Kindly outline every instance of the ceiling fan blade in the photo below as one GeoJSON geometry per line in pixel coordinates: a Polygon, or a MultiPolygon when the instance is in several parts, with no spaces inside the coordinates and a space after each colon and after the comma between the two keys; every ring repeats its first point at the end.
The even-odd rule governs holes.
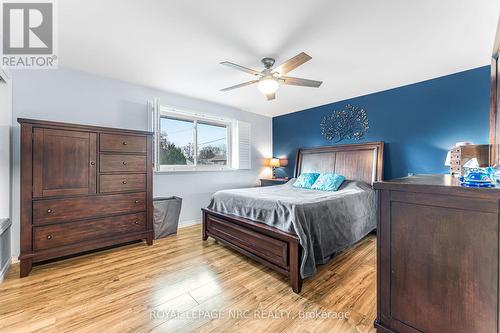
{"type": "Polygon", "coordinates": [[[272,71],[277,72],[281,75],[284,75],[303,64],[308,61],[312,59],[313,58],[304,52],[303,52],[288,60],[284,63],[277,67],[272,71]]]}
{"type": "Polygon", "coordinates": [[[250,81],[239,84],[222,89],[219,91],[227,91],[235,89],[249,85],[253,84],[258,82],[260,80],[253,80],[251,81],[250,81]]]}
{"type": "Polygon", "coordinates": [[[276,93],[269,93],[271,94],[266,94],[266,97],[268,101],[270,100],[274,100],[276,97],[276,93]]]}
{"type": "Polygon", "coordinates": [[[263,74],[255,70],[230,62],[225,61],[223,62],[219,63],[221,64],[235,69],[254,75],[259,76],[263,76],[263,74]]]}
{"type": "Polygon", "coordinates": [[[310,87],[314,87],[318,88],[322,83],[322,81],[318,81],[300,78],[285,76],[283,76],[279,78],[283,80],[284,80],[284,84],[290,85],[303,86],[310,87]]]}

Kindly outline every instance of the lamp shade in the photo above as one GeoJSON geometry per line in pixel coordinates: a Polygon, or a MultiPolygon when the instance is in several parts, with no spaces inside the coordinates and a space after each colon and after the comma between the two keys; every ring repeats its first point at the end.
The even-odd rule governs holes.
{"type": "Polygon", "coordinates": [[[281,166],[280,159],[276,158],[270,158],[269,162],[269,166],[272,167],[279,167],[281,166]]]}

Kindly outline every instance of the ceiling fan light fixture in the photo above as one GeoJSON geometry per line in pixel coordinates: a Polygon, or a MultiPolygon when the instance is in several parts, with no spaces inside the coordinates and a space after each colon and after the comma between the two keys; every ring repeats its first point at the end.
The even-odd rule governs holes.
{"type": "Polygon", "coordinates": [[[266,94],[270,94],[274,93],[278,90],[279,86],[278,82],[275,78],[269,77],[260,80],[258,84],[258,88],[261,93],[266,94]]]}
{"type": "Polygon", "coordinates": [[[286,61],[277,67],[273,67],[275,62],[275,58],[266,57],[261,60],[265,68],[261,71],[259,71],[227,61],[221,62],[222,65],[227,66],[252,75],[254,76],[253,80],[238,84],[225,88],[221,89],[221,91],[228,91],[257,83],[259,91],[264,94],[268,101],[276,100],[276,92],[281,84],[286,85],[291,85],[305,87],[310,87],[319,88],[323,82],[321,81],[312,80],[289,76],[285,75],[313,58],[304,52],[302,52],[294,57],[286,61]]]}

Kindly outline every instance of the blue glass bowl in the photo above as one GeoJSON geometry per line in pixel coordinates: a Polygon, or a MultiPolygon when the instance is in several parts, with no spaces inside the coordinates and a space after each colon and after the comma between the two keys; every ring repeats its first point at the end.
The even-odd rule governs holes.
{"type": "Polygon", "coordinates": [[[463,181],[465,182],[472,183],[491,183],[492,181],[490,177],[487,173],[482,172],[478,172],[474,171],[475,172],[470,172],[467,176],[463,177],[463,181]]]}
{"type": "Polygon", "coordinates": [[[461,184],[462,186],[471,187],[492,187],[493,183],[491,178],[487,173],[480,171],[472,171],[467,174],[467,176],[463,177],[460,178],[461,184]]]}

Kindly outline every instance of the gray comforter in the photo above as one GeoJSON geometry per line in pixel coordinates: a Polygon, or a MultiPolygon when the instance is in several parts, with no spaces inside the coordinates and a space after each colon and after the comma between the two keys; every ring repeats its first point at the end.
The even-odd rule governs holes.
{"type": "Polygon", "coordinates": [[[212,210],[226,214],[230,214],[258,221],[286,232],[295,232],[298,236],[303,249],[300,270],[303,279],[316,273],[316,265],[325,263],[336,253],[355,243],[376,228],[376,196],[374,190],[366,183],[354,181],[346,181],[337,192],[329,192],[296,188],[292,186],[294,178],[287,183],[283,185],[218,191],[213,195],[208,208],[212,210]]]}

